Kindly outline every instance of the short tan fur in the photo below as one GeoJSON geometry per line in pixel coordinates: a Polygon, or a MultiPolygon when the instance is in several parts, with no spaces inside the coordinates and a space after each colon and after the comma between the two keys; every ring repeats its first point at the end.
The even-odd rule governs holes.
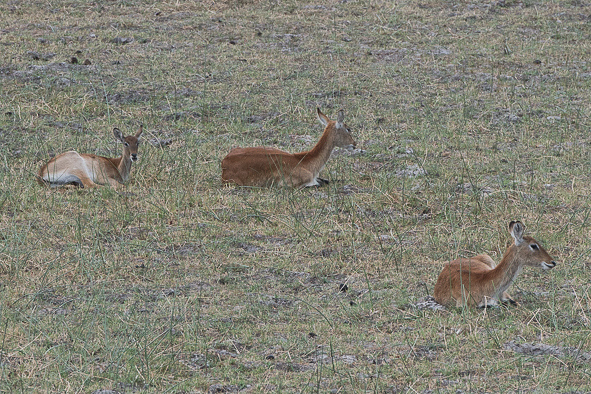
{"type": "Polygon", "coordinates": [[[91,188],[99,184],[103,185],[110,184],[114,189],[128,181],[132,162],[137,161],[138,147],[140,142],[139,138],[143,130],[141,125],[135,136],[124,137],[118,128],[114,128],[113,133],[116,139],[123,143],[123,151],[121,157],[115,158],[108,158],[91,154],[81,154],[75,151],[65,152],[53,158],[39,170],[37,180],[42,184],[46,184],[52,187],[62,186],[68,184],[74,184],[84,188],[91,188]]]}
{"type": "Polygon", "coordinates": [[[440,304],[447,306],[458,306],[471,305],[481,307],[497,306],[499,302],[506,303],[515,303],[506,292],[521,271],[523,266],[539,267],[545,270],[554,268],[557,264],[541,245],[533,237],[523,236],[526,227],[519,221],[515,222],[511,221],[509,225],[509,231],[514,239],[514,243],[508,247],[500,263],[497,266],[489,255],[480,255],[470,258],[461,258],[446,264],[439,276],[434,291],[434,298],[440,304]]]}
{"type": "Polygon", "coordinates": [[[332,121],[317,108],[317,115],[319,120],[325,127],[323,135],[315,146],[311,150],[292,154],[275,148],[265,147],[233,148],[221,163],[223,183],[234,183],[241,186],[254,186],[259,187],[274,186],[306,187],[318,185],[329,182],[317,177],[330,157],[334,147],[354,148],[356,144],[347,126],[344,122],[344,114],[342,110],[338,113],[337,121],[332,121]]]}

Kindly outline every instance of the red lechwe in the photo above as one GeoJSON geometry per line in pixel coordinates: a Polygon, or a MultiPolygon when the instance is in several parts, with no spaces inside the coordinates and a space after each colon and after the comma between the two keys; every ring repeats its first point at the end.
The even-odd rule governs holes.
{"type": "Polygon", "coordinates": [[[484,254],[469,258],[461,258],[446,264],[439,276],[434,291],[434,298],[440,304],[447,306],[454,306],[475,305],[479,307],[487,307],[496,306],[500,303],[515,303],[506,292],[508,288],[514,281],[524,266],[540,267],[545,270],[555,267],[556,263],[541,245],[533,237],[523,236],[525,227],[520,221],[509,223],[509,231],[515,242],[507,249],[500,263],[497,266],[490,256],[484,254]]]}
{"type": "Polygon", "coordinates": [[[337,121],[332,121],[317,108],[317,115],[319,120],[325,127],[324,133],[314,148],[308,151],[293,154],[269,147],[233,148],[221,163],[223,183],[235,183],[241,186],[254,186],[258,187],[273,186],[281,186],[300,187],[315,186],[329,182],[317,177],[330,157],[332,152],[335,147],[355,148],[355,142],[347,126],[344,122],[344,114],[342,110],[338,113],[337,121]]]}
{"type": "Polygon", "coordinates": [[[139,131],[133,136],[124,137],[118,128],[114,128],[113,133],[115,137],[123,143],[123,151],[120,158],[108,158],[91,154],[80,154],[75,151],[65,152],[53,158],[39,170],[37,179],[40,183],[55,187],[69,184],[73,184],[85,188],[91,188],[99,184],[105,185],[110,184],[115,190],[121,184],[126,183],[129,177],[132,162],[137,161],[137,155],[140,136],[144,126],[140,126],[139,131]]]}

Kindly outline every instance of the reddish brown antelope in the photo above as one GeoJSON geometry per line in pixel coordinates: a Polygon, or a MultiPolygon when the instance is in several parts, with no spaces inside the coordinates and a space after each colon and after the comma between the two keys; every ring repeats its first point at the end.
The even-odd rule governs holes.
{"type": "Polygon", "coordinates": [[[556,262],[536,240],[528,236],[523,236],[525,226],[520,222],[511,221],[509,225],[509,231],[514,239],[514,243],[508,247],[500,263],[497,266],[490,256],[484,254],[469,258],[461,258],[446,264],[439,276],[434,291],[434,298],[440,304],[447,306],[475,305],[479,307],[486,307],[497,306],[499,302],[516,304],[506,291],[519,274],[524,266],[540,267],[545,270],[551,269],[556,266],[556,262]]]}
{"type": "Polygon", "coordinates": [[[233,148],[221,163],[223,183],[235,183],[241,186],[253,186],[262,187],[275,185],[280,186],[302,187],[315,186],[329,182],[318,177],[335,147],[354,148],[356,144],[350,133],[350,130],[344,122],[344,114],[342,110],[338,113],[337,121],[332,121],[317,108],[317,115],[319,120],[325,127],[323,135],[315,146],[311,150],[293,154],[269,147],[233,148]]]}
{"type": "Polygon", "coordinates": [[[144,126],[140,126],[139,131],[133,136],[124,137],[118,128],[113,128],[113,134],[123,145],[123,151],[120,158],[108,158],[91,154],[80,154],[75,151],[65,152],[53,158],[38,171],[38,182],[54,187],[70,184],[74,184],[84,188],[91,188],[99,184],[103,185],[110,184],[115,190],[121,184],[127,183],[131,168],[131,163],[138,160],[137,155],[140,136],[144,126]]]}

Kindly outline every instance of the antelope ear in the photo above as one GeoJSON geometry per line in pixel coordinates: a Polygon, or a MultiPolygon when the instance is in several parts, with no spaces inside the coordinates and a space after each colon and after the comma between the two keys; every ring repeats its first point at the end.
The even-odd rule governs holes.
{"type": "Polygon", "coordinates": [[[330,121],[327,116],[322,113],[318,107],[317,109],[317,116],[319,121],[326,127],[330,121]]]}
{"type": "Polygon", "coordinates": [[[113,133],[116,139],[120,140],[122,143],[124,140],[124,138],[120,130],[119,129],[115,127],[113,130],[113,133]]]}
{"type": "Polygon", "coordinates": [[[135,137],[139,139],[139,138],[143,131],[143,124],[141,124],[138,131],[135,136],[135,137]]]}
{"type": "Polygon", "coordinates": [[[336,125],[337,128],[341,128],[343,127],[344,119],[344,114],[343,110],[340,110],[338,113],[338,115],[336,125]]]}
{"type": "Polygon", "coordinates": [[[515,244],[518,246],[524,241],[523,238],[525,227],[520,221],[511,221],[509,225],[509,230],[515,241],[515,244]]]}

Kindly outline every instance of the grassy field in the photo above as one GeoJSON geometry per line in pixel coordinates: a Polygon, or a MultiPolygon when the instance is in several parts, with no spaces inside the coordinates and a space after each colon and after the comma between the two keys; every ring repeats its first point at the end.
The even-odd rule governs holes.
{"type": "Polygon", "coordinates": [[[376,393],[503,392],[570,393],[591,391],[591,152],[591,3],[579,0],[419,1],[255,0],[182,2],[57,0],[52,2],[13,0],[0,3],[0,391],[5,392],[244,393],[376,393]],[[551,272],[526,268],[509,291],[520,305],[486,310],[421,308],[446,260],[486,252],[498,261],[511,240],[506,225],[519,219],[559,263],[551,272]],[[329,186],[302,190],[222,187],[220,161],[232,147],[266,145],[294,152],[311,148],[323,131],[314,114],[317,106],[333,120],[341,107],[361,151],[336,150],[321,175],[332,180],[329,186]],[[70,149],[112,157],[122,150],[111,134],[114,126],[131,135],[144,123],[144,141],[126,190],[65,188],[53,191],[34,182],[37,170],[54,155],[70,149]]]}

